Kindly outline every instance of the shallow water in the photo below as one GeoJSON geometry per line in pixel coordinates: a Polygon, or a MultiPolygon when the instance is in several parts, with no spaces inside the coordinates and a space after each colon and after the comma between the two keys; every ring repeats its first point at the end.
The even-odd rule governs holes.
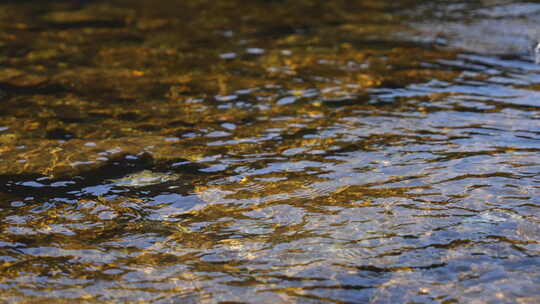
{"type": "Polygon", "coordinates": [[[539,4],[515,1],[377,1],[185,1],[7,1],[0,3],[0,169],[0,302],[110,303],[127,302],[172,303],[537,303],[540,299],[540,78],[540,66],[533,64],[529,47],[535,43],[534,27],[540,17],[539,4]]]}

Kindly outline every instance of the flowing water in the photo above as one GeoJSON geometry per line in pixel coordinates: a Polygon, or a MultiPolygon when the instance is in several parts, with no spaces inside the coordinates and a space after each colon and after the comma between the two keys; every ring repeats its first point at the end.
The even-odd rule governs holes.
{"type": "Polygon", "coordinates": [[[531,56],[540,19],[540,4],[522,1],[315,1],[311,0],[149,1],[12,1],[0,3],[0,302],[15,303],[534,303],[540,302],[540,69],[531,56]]]}

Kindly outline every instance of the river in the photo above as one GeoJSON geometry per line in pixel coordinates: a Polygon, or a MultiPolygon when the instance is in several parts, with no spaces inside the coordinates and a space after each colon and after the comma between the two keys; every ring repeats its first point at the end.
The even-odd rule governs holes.
{"type": "Polygon", "coordinates": [[[540,4],[523,1],[428,1],[198,0],[22,1],[0,1],[0,302],[17,303],[536,303],[540,302],[540,68],[534,61],[540,4]]]}

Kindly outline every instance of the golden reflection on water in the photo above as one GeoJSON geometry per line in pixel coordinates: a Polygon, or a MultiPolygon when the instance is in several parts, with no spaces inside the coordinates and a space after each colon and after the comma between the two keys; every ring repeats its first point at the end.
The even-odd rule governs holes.
{"type": "MultiPolygon", "coordinates": [[[[201,303],[234,302],[267,303],[404,303],[471,303],[479,301],[533,303],[538,301],[539,241],[539,155],[538,68],[521,53],[496,57],[478,47],[473,54],[458,50],[460,43],[484,31],[477,25],[451,41],[454,29],[434,34],[425,29],[437,12],[450,18],[475,18],[474,13],[499,18],[497,6],[487,8],[476,3],[459,6],[424,2],[314,1],[157,1],[3,2],[0,6],[0,96],[3,106],[0,112],[0,302],[112,302],[201,303]],[[444,34],[448,40],[446,47],[437,44],[444,34]]],[[[494,30],[502,42],[513,40],[494,30]]],[[[522,11],[518,4],[509,11],[522,11]]]]}

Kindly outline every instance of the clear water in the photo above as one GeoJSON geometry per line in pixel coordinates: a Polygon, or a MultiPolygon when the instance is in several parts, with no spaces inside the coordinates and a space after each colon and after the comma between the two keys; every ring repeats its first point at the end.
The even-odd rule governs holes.
{"type": "Polygon", "coordinates": [[[495,1],[327,1],[114,1],[9,1],[0,3],[0,160],[0,302],[97,303],[242,303],[538,303],[540,296],[540,66],[533,63],[530,46],[535,44],[533,29],[540,15],[540,7],[536,3],[495,1]]]}

